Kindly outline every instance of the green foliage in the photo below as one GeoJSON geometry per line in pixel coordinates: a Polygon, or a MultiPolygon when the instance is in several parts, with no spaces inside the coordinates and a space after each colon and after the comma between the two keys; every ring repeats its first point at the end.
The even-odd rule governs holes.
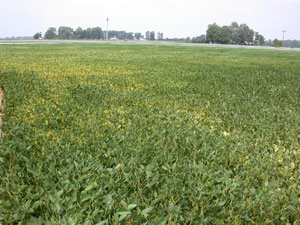
{"type": "Polygon", "coordinates": [[[145,35],[145,39],[148,40],[150,40],[150,31],[146,31],[145,35]]]}
{"type": "Polygon", "coordinates": [[[113,31],[109,31],[108,34],[109,39],[114,38],[121,40],[126,40],[127,36],[127,33],[125,31],[121,31],[111,30],[113,31]]]}
{"type": "MultiPolygon", "coordinates": [[[[145,39],[148,40],[155,40],[155,32],[153,31],[149,32],[151,31],[146,31],[145,35],[145,39]]],[[[161,35],[160,32],[159,34],[161,35]]]]}
{"type": "Polygon", "coordinates": [[[257,45],[264,45],[265,41],[265,39],[263,35],[261,35],[257,32],[255,32],[255,37],[254,44],[257,45]]]}
{"type": "Polygon", "coordinates": [[[88,28],[85,30],[84,30],[80,27],[78,27],[74,32],[73,29],[71,27],[61,26],[58,30],[58,34],[56,34],[56,28],[49,28],[45,35],[45,39],[52,39],[56,38],[61,39],[94,39],[94,40],[98,39],[103,39],[104,37],[104,35],[102,30],[100,27],[88,28]]]}
{"type": "Polygon", "coordinates": [[[127,33],[126,34],[126,39],[129,40],[133,40],[134,38],[134,34],[131,32],[127,33]]]}
{"type": "Polygon", "coordinates": [[[157,39],[159,40],[163,40],[164,39],[163,34],[164,33],[158,32],[157,35],[157,39]]]}
{"type": "Polygon", "coordinates": [[[80,27],[78,27],[73,33],[73,34],[72,38],[75,39],[82,39],[86,38],[86,30],[84,30],[80,27]]]}
{"type": "Polygon", "coordinates": [[[237,44],[238,42],[238,38],[237,33],[239,29],[239,26],[237,22],[232,22],[230,26],[229,26],[232,32],[232,42],[233,44],[237,44]]]}
{"type": "Polygon", "coordinates": [[[208,25],[208,28],[206,34],[206,40],[207,42],[218,43],[219,39],[218,41],[218,36],[217,36],[219,32],[220,28],[215,22],[214,24],[212,24],[208,25]]]}
{"type": "Polygon", "coordinates": [[[61,26],[60,28],[59,26],[58,33],[58,38],[61,39],[71,39],[73,34],[73,29],[70,27],[65,26],[61,26]]]}
{"type": "Polygon", "coordinates": [[[218,43],[224,44],[228,44],[232,43],[232,31],[228,26],[224,26],[219,29],[218,30],[216,34],[216,38],[218,43]]]}
{"type": "Polygon", "coordinates": [[[155,40],[155,33],[156,32],[152,31],[150,33],[150,40],[155,40]]]}
{"type": "Polygon", "coordinates": [[[45,39],[55,39],[57,37],[57,33],[56,28],[52,27],[50,27],[46,32],[44,36],[45,39]]]}
{"type": "Polygon", "coordinates": [[[254,31],[248,27],[249,26],[245,24],[241,24],[238,29],[236,34],[237,36],[237,43],[240,44],[244,45],[248,44],[253,44],[254,31]]]}
{"type": "Polygon", "coordinates": [[[298,40],[285,40],[284,42],[284,46],[287,47],[296,47],[300,48],[300,41],[298,40]]]}
{"type": "Polygon", "coordinates": [[[91,33],[91,39],[103,39],[104,37],[102,29],[99,27],[94,27],[96,28],[92,28],[91,33]]]}
{"type": "Polygon", "coordinates": [[[134,37],[136,40],[140,40],[142,38],[142,34],[138,32],[139,33],[136,33],[135,32],[134,37]]]}
{"type": "Polygon", "coordinates": [[[5,134],[0,145],[0,221],[5,224],[299,224],[300,220],[300,169],[299,135],[300,123],[300,61],[299,52],[218,48],[123,45],[70,44],[66,45],[0,45],[0,83],[5,89],[5,114],[2,129],[5,134]]]}
{"type": "Polygon", "coordinates": [[[43,37],[42,36],[41,32],[37,32],[39,33],[34,34],[33,38],[35,39],[39,39],[43,37]]]}
{"type": "Polygon", "coordinates": [[[205,43],[206,39],[206,35],[199,35],[201,36],[193,37],[191,40],[190,37],[187,37],[185,40],[186,43],[205,43]]]}
{"type": "Polygon", "coordinates": [[[279,39],[274,39],[271,44],[271,46],[276,47],[282,47],[283,46],[282,41],[278,40],[279,39]]]}
{"type": "Polygon", "coordinates": [[[261,35],[257,38],[260,38],[254,42],[254,31],[247,26],[249,25],[243,24],[238,25],[236,22],[231,22],[233,23],[229,26],[225,26],[221,27],[216,24],[216,23],[208,25],[208,28],[206,34],[206,42],[225,44],[234,44],[247,45],[251,45],[257,43],[259,39],[259,43],[263,43],[262,38],[263,40],[263,36],[261,35]]]}

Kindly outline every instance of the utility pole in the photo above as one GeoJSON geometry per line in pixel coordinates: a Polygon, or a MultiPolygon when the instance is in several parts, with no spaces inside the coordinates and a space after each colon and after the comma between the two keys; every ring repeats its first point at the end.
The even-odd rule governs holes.
{"type": "Polygon", "coordinates": [[[286,31],[284,30],[282,31],[283,35],[282,42],[282,47],[284,47],[284,35],[286,31]]]}
{"type": "Polygon", "coordinates": [[[108,40],[108,26],[109,18],[106,19],[107,23],[106,34],[106,40],[108,40]]]}

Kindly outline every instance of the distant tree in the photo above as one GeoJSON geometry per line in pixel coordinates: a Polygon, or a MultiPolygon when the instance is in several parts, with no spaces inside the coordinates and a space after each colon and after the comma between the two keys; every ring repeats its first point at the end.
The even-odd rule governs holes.
{"type": "Polygon", "coordinates": [[[251,29],[247,26],[249,29],[250,30],[247,30],[246,40],[246,44],[251,45],[255,44],[254,43],[254,32],[255,34],[254,30],[251,29]]]}
{"type": "Polygon", "coordinates": [[[56,28],[52,27],[50,27],[46,32],[44,36],[45,39],[55,39],[57,37],[57,33],[56,28]]]}
{"type": "Polygon", "coordinates": [[[71,39],[73,34],[73,29],[70,27],[65,26],[61,26],[60,28],[59,26],[58,33],[58,38],[61,39],[71,39]]]}
{"type": "Polygon", "coordinates": [[[230,24],[232,25],[219,27],[216,23],[208,25],[208,28],[206,34],[206,42],[218,43],[225,44],[235,44],[248,45],[257,44],[262,45],[266,42],[263,36],[257,33],[255,37],[256,38],[254,41],[254,36],[255,32],[251,29],[250,29],[248,25],[244,24],[240,24],[239,26],[237,22],[233,22],[230,24]]]}
{"type": "Polygon", "coordinates": [[[42,33],[41,32],[37,32],[39,33],[34,34],[33,38],[35,39],[39,39],[42,38],[42,33]]]}
{"type": "Polygon", "coordinates": [[[196,39],[197,39],[202,42],[205,42],[206,38],[206,35],[202,34],[202,35],[196,37],[196,39]]]}
{"type": "Polygon", "coordinates": [[[279,39],[274,39],[271,44],[271,46],[276,47],[281,47],[282,45],[282,41],[278,40],[279,39]]]}
{"type": "Polygon", "coordinates": [[[239,29],[237,31],[237,43],[242,45],[253,44],[254,40],[253,42],[254,35],[254,31],[248,27],[249,26],[245,24],[241,24],[239,27],[239,29]]]}
{"type": "Polygon", "coordinates": [[[222,44],[228,44],[232,42],[232,32],[230,28],[231,27],[226,26],[222,26],[224,27],[218,28],[215,39],[216,42],[222,44]]]}
{"type": "MultiPolygon", "coordinates": [[[[100,39],[104,39],[105,34],[100,27],[89,28],[85,29],[85,30],[80,27],[79,27],[75,30],[74,31],[71,27],[63,26],[59,26],[58,31],[53,27],[49,28],[45,34],[45,39],[52,39],[56,38],[63,39],[95,39],[99,40],[100,39]]],[[[144,35],[140,33],[136,33],[123,31],[111,30],[112,31],[108,31],[108,37],[109,39],[114,38],[121,40],[129,40],[138,39],[136,40],[144,39],[144,35]]],[[[155,40],[155,32],[153,31],[147,31],[145,35],[147,40],[155,40]]],[[[157,39],[162,40],[163,40],[163,33],[159,32],[157,35],[157,39]]],[[[35,34],[35,38],[39,37],[39,33],[35,34]]]]}
{"type": "Polygon", "coordinates": [[[91,39],[103,39],[104,36],[103,33],[102,29],[99,27],[94,27],[96,28],[92,28],[91,31],[91,39]]]}
{"type": "Polygon", "coordinates": [[[150,33],[150,40],[155,40],[155,33],[156,32],[152,31],[150,33]]]}
{"type": "Polygon", "coordinates": [[[35,33],[33,36],[34,39],[39,39],[39,33],[35,33]]]}
{"type": "Polygon", "coordinates": [[[117,38],[118,34],[117,36],[118,31],[110,30],[112,31],[108,31],[108,39],[115,38],[117,38]]]}
{"type": "Polygon", "coordinates": [[[204,34],[201,35],[196,37],[193,37],[191,40],[189,36],[185,41],[185,42],[198,43],[205,43],[206,39],[206,35],[202,35],[204,34]]]}
{"type": "Polygon", "coordinates": [[[140,40],[142,36],[141,33],[136,33],[135,32],[134,37],[136,40],[140,40]]]}
{"type": "Polygon", "coordinates": [[[92,28],[87,28],[86,31],[86,38],[88,39],[92,39],[92,28]]]}
{"type": "Polygon", "coordinates": [[[129,40],[133,40],[134,38],[134,36],[132,32],[128,32],[130,33],[126,33],[126,39],[129,40]]]}
{"type": "Polygon", "coordinates": [[[86,38],[86,31],[84,30],[80,27],[79,27],[74,31],[73,36],[73,38],[76,39],[82,39],[86,38]]]}
{"type": "Polygon", "coordinates": [[[239,28],[239,26],[237,22],[232,22],[230,26],[229,27],[231,31],[232,35],[231,40],[233,44],[237,44],[238,43],[238,39],[237,35],[239,28]]]}
{"type": "Polygon", "coordinates": [[[273,40],[269,39],[267,41],[266,39],[264,45],[269,46],[271,45],[272,41],[273,40]]]}
{"type": "Polygon", "coordinates": [[[196,38],[198,37],[193,37],[191,41],[187,41],[189,42],[194,43],[201,43],[201,41],[196,38]]]}
{"type": "Polygon", "coordinates": [[[220,31],[221,28],[215,23],[213,24],[208,25],[208,28],[206,34],[206,42],[208,42],[217,43],[218,37],[219,36],[217,36],[220,31]]]}
{"type": "Polygon", "coordinates": [[[265,41],[265,39],[263,35],[261,35],[257,32],[255,32],[255,37],[254,44],[257,45],[264,45],[265,41]]]}
{"type": "Polygon", "coordinates": [[[95,28],[91,28],[91,32],[90,37],[92,39],[98,39],[98,33],[96,29],[95,28]]]}
{"type": "Polygon", "coordinates": [[[157,39],[159,40],[163,40],[163,33],[159,32],[157,34],[157,39]]]}
{"type": "Polygon", "coordinates": [[[287,47],[300,47],[300,41],[298,40],[285,40],[284,42],[284,46],[287,47]]]}
{"type": "Polygon", "coordinates": [[[146,31],[145,36],[146,40],[150,40],[150,31],[146,31]]]}
{"type": "Polygon", "coordinates": [[[85,39],[87,39],[87,30],[85,28],[82,32],[82,37],[85,39]]]}
{"type": "Polygon", "coordinates": [[[292,44],[290,44],[286,43],[289,44],[284,46],[296,47],[300,47],[300,41],[299,40],[295,40],[291,41],[292,40],[286,40],[290,43],[292,44]]]}
{"type": "Polygon", "coordinates": [[[120,40],[125,40],[127,36],[126,31],[117,31],[117,38],[120,40]]]}
{"type": "Polygon", "coordinates": [[[183,42],[185,42],[185,38],[166,38],[163,40],[170,41],[183,42]]]}
{"type": "Polygon", "coordinates": [[[108,37],[109,39],[113,38],[117,38],[119,40],[125,40],[127,37],[127,33],[124,31],[120,31],[112,30],[108,32],[108,37]]]}

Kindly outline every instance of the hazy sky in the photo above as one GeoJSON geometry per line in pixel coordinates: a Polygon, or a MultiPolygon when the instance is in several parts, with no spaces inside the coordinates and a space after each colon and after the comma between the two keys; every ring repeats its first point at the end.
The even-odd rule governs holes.
{"type": "Polygon", "coordinates": [[[58,28],[60,25],[69,26],[75,29],[79,26],[83,28],[99,26],[103,29],[106,29],[106,18],[109,17],[109,29],[120,30],[124,30],[128,32],[144,32],[148,30],[158,32],[163,32],[165,37],[177,37],[198,36],[206,33],[207,25],[215,22],[219,25],[228,25],[233,21],[240,23],[245,23],[253,29],[264,35],[267,39],[282,38],[282,30],[287,30],[286,39],[300,39],[300,0],[215,0],[113,0],[4,0],[0,0],[0,37],[13,36],[30,36],[39,31],[43,33],[51,26],[58,28]]]}

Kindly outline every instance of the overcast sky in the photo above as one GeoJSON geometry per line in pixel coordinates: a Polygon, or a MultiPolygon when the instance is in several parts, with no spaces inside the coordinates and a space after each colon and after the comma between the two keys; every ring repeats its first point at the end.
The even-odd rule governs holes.
{"type": "Polygon", "coordinates": [[[300,40],[300,0],[215,0],[105,0],[0,0],[0,37],[15,36],[31,36],[40,30],[43,34],[50,27],[69,26],[75,29],[79,26],[83,28],[100,26],[102,29],[106,29],[106,18],[109,17],[109,29],[116,30],[124,30],[128,32],[144,32],[148,30],[158,32],[163,32],[165,37],[177,37],[198,36],[206,33],[207,25],[215,22],[219,25],[229,25],[233,20],[239,23],[245,23],[253,29],[264,35],[267,39],[282,38],[282,30],[287,30],[286,39],[296,39],[300,40]]]}

